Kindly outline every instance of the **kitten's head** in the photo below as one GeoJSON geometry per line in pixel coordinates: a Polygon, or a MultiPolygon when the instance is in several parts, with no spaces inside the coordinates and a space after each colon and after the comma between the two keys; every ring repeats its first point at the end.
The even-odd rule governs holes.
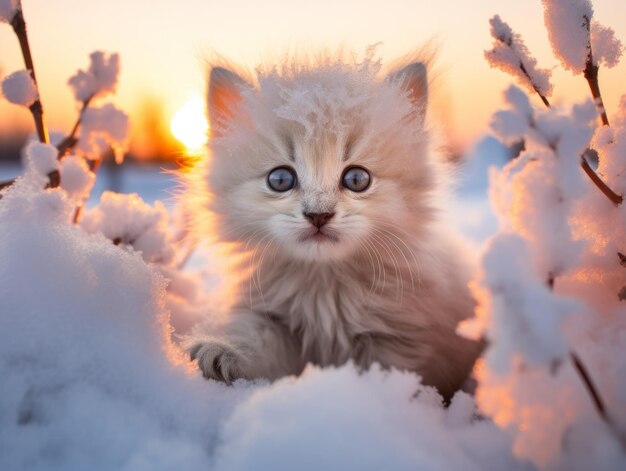
{"type": "Polygon", "coordinates": [[[359,253],[366,256],[378,247],[401,247],[408,237],[419,237],[419,232],[431,222],[432,212],[429,196],[435,185],[424,122],[427,100],[426,66],[419,62],[408,64],[383,79],[378,79],[379,63],[371,60],[349,64],[337,59],[323,59],[314,64],[288,63],[279,68],[257,71],[255,78],[246,78],[224,67],[213,67],[209,75],[208,112],[211,125],[210,152],[205,175],[213,218],[213,229],[220,240],[239,242],[247,249],[271,248],[272,257],[279,255],[300,259],[324,262],[344,259],[359,253]]]}

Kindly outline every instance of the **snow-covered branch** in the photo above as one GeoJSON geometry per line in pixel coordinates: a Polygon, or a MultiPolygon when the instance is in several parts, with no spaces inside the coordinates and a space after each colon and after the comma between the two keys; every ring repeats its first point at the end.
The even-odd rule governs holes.
{"type": "Polygon", "coordinates": [[[491,35],[494,40],[493,48],[485,52],[485,57],[491,66],[500,69],[516,78],[525,87],[536,92],[545,104],[549,106],[548,98],[552,93],[553,87],[550,81],[551,74],[548,69],[538,69],[536,60],[529,52],[520,35],[514,33],[508,24],[501,20],[498,14],[490,19],[491,35]]]}

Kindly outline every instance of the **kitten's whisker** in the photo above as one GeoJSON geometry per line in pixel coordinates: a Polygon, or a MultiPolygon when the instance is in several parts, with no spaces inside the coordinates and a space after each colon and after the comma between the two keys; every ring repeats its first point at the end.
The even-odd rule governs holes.
{"type": "MultiPolygon", "coordinates": [[[[257,279],[257,283],[259,287],[259,291],[261,298],[261,300],[265,308],[267,308],[265,300],[261,278],[261,273],[263,269],[263,262],[267,249],[273,245],[273,241],[270,236],[269,242],[265,243],[258,263],[258,267],[255,273],[257,279]]],[[[268,238],[269,237],[265,237],[264,240],[268,238]]]]}
{"type": "MultiPolygon", "coordinates": [[[[384,221],[378,221],[383,225],[392,228],[392,230],[385,230],[388,234],[392,235],[400,242],[404,245],[409,253],[410,253],[415,264],[417,279],[418,286],[421,286],[421,263],[419,260],[419,254],[406,243],[405,240],[398,236],[394,231],[398,230],[407,236],[409,241],[415,239],[411,234],[399,227],[393,225],[384,221]]],[[[411,278],[413,275],[413,270],[411,270],[411,278]]]]}
{"type": "MultiPolygon", "coordinates": [[[[395,262],[395,258],[385,242],[382,238],[375,233],[371,233],[370,238],[374,239],[383,250],[385,251],[389,258],[395,273],[396,279],[398,279],[398,269],[395,262]]],[[[386,289],[387,284],[386,275],[386,270],[383,271],[384,277],[383,282],[386,289]]],[[[397,290],[401,289],[400,288],[399,284],[397,284],[397,290]]],[[[383,259],[383,267],[385,267],[385,263],[383,259]]],[[[396,293],[399,294],[399,292],[396,293]]]]}
{"type": "Polygon", "coordinates": [[[390,231],[383,229],[377,228],[376,231],[387,238],[396,248],[403,258],[406,264],[406,267],[409,273],[410,280],[413,293],[415,291],[415,287],[412,268],[411,264],[405,254],[403,249],[395,242],[389,239],[389,236],[393,236],[402,243],[413,257],[415,262],[415,258],[413,253],[404,241],[390,231]]]}
{"type": "Polygon", "coordinates": [[[254,284],[254,286],[258,292],[261,298],[261,302],[265,304],[260,278],[262,267],[261,263],[255,263],[258,251],[262,245],[263,247],[263,253],[267,245],[268,244],[264,244],[265,240],[271,237],[271,232],[265,228],[260,232],[263,234],[260,240],[256,243],[251,260],[251,268],[252,272],[249,277],[250,295],[250,302],[252,306],[252,288],[254,284]]]}
{"type": "Polygon", "coordinates": [[[371,247],[373,253],[377,261],[378,271],[376,280],[377,288],[380,288],[380,294],[384,293],[386,282],[386,272],[383,259],[375,244],[374,245],[371,241],[367,241],[368,246],[371,247]]]}
{"type": "Polygon", "coordinates": [[[398,300],[402,303],[404,283],[401,271],[397,260],[392,250],[390,249],[386,239],[375,230],[374,230],[371,235],[374,238],[381,244],[383,248],[390,258],[390,260],[394,269],[394,273],[396,278],[396,295],[398,300]]]}
{"type": "Polygon", "coordinates": [[[372,269],[372,283],[370,287],[369,293],[375,294],[375,291],[378,280],[379,274],[376,269],[377,267],[380,271],[380,261],[377,255],[374,250],[374,256],[376,259],[377,265],[375,265],[374,260],[372,256],[372,250],[370,250],[371,247],[367,240],[368,239],[360,239],[359,241],[366,252],[370,260],[372,269]]]}

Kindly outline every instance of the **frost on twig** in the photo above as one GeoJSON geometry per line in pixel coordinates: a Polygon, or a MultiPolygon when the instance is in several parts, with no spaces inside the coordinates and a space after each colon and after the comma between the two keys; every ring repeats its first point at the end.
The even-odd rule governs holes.
{"type": "Polygon", "coordinates": [[[592,20],[593,16],[593,8],[590,0],[543,0],[545,21],[553,51],[564,67],[576,74],[583,74],[587,81],[604,125],[609,125],[608,117],[604,106],[598,81],[598,72],[600,63],[612,68],[618,63],[623,50],[623,45],[615,36],[613,30],[605,27],[592,20]]]}
{"type": "Polygon", "coordinates": [[[485,57],[491,66],[500,69],[516,78],[524,87],[537,93],[545,104],[550,105],[547,99],[552,93],[553,87],[550,81],[550,70],[537,68],[537,61],[530,54],[520,35],[513,32],[509,25],[497,15],[490,19],[491,34],[494,39],[493,49],[485,51],[485,57]]]}

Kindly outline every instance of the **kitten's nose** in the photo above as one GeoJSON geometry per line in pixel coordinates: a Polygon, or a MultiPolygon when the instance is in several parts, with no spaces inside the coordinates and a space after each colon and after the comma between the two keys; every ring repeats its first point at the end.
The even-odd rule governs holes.
{"type": "Polygon", "coordinates": [[[327,213],[329,212],[321,213],[315,213],[303,212],[305,218],[309,220],[310,223],[319,229],[327,223],[336,213],[327,213]]]}

